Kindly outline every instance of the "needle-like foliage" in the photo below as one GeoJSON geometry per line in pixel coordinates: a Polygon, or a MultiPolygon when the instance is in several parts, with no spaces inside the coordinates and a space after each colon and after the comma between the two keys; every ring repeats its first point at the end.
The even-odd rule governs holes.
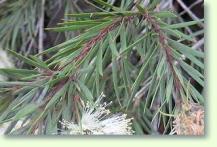
{"type": "MultiPolygon", "coordinates": [[[[10,54],[34,68],[28,69],[24,69],[8,68],[0,69],[0,73],[5,75],[11,79],[11,81],[5,82],[0,82],[0,89],[4,92],[10,93],[13,100],[8,105],[6,109],[0,111],[0,123],[11,122],[10,128],[9,126],[5,134],[42,134],[46,135],[51,134],[62,134],[58,130],[63,128],[61,121],[74,122],[78,124],[81,116],[82,107],[81,102],[94,104],[95,99],[103,92],[107,95],[105,101],[114,101],[110,107],[111,113],[116,113],[121,112],[127,114],[128,118],[133,118],[133,126],[134,134],[138,135],[147,134],[169,134],[173,129],[173,120],[180,111],[185,103],[193,102],[203,106],[204,104],[204,98],[201,93],[204,86],[204,53],[191,47],[194,36],[187,34],[182,31],[187,27],[203,23],[203,20],[176,23],[170,24],[168,20],[177,20],[178,16],[170,11],[154,11],[158,4],[158,0],[154,0],[144,7],[143,1],[121,1],[121,7],[115,6],[111,3],[100,0],[93,0],[92,4],[100,8],[100,12],[66,14],[68,20],[65,20],[56,27],[46,29],[47,31],[66,32],[76,31],[81,33],[76,36],[62,43],[47,49],[35,55],[23,56],[12,50],[7,50],[10,54]],[[23,124],[18,129],[14,129],[18,120],[22,120],[23,124]],[[41,56],[50,56],[46,60],[41,58],[41,56]]],[[[17,37],[13,38],[17,41],[17,37]]],[[[0,104],[0,108],[4,106],[0,104]]]]}

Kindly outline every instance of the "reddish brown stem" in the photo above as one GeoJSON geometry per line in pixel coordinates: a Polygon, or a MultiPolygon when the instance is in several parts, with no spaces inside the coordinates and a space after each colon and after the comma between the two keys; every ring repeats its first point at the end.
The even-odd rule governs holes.
{"type": "Polygon", "coordinates": [[[72,60],[72,61],[60,68],[58,69],[61,70],[65,67],[71,63],[75,61],[78,62],[76,61],[81,61],[89,52],[93,46],[95,46],[97,42],[101,41],[106,35],[117,27],[123,22],[121,21],[128,22],[131,20],[132,20],[133,16],[126,16],[128,17],[124,17],[118,18],[111,24],[101,30],[98,35],[94,37],[89,41],[85,44],[82,50],[79,55],[72,60]]]}
{"type": "Polygon", "coordinates": [[[180,97],[181,85],[181,83],[177,75],[173,66],[173,63],[175,60],[172,55],[172,50],[170,46],[168,45],[166,36],[162,30],[161,31],[160,26],[159,24],[154,17],[150,16],[151,15],[147,12],[145,12],[144,15],[144,17],[147,21],[152,27],[153,31],[158,34],[159,42],[161,47],[165,52],[167,61],[171,70],[172,74],[174,78],[175,88],[176,88],[176,92],[179,94],[175,100],[177,101],[175,102],[179,107],[180,105],[180,104],[182,100],[182,99],[178,98],[180,97]]]}

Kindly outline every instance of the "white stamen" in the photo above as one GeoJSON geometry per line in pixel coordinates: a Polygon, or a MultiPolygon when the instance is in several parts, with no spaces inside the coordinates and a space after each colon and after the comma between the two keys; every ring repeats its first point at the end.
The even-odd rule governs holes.
{"type": "Polygon", "coordinates": [[[106,102],[105,102],[101,104],[100,101],[106,96],[102,93],[96,101],[93,107],[89,104],[91,103],[87,103],[83,110],[83,112],[81,118],[81,123],[80,121],[81,126],[72,122],[68,122],[64,120],[61,124],[66,127],[69,131],[70,133],[68,134],[73,135],[85,134],[88,135],[131,135],[135,132],[132,129],[131,124],[132,118],[128,119],[126,114],[119,113],[117,114],[111,114],[111,113],[106,107],[111,104],[111,102],[107,104],[106,102]]]}

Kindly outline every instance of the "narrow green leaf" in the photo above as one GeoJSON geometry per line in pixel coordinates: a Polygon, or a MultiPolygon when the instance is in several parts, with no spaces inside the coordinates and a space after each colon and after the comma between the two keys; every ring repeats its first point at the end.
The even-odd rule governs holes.
{"type": "MultiPolygon", "coordinates": [[[[156,80],[157,80],[157,85],[155,87],[155,91],[154,91],[150,105],[149,109],[150,108],[151,109],[155,100],[156,100],[157,95],[159,90],[160,84],[164,74],[161,74],[159,78],[158,76],[156,80]]],[[[148,96],[147,99],[149,98],[148,96]]]]}
{"type": "Polygon", "coordinates": [[[121,51],[127,48],[127,35],[128,37],[126,30],[127,30],[124,25],[121,27],[120,38],[120,42],[121,46],[120,51],[121,51]]]}
{"type": "Polygon", "coordinates": [[[155,9],[158,4],[160,4],[160,0],[152,0],[148,6],[148,10],[152,10],[155,9]]]}
{"type": "Polygon", "coordinates": [[[135,131],[136,135],[144,135],[144,132],[140,124],[135,120],[134,119],[133,124],[135,131]]]}
{"type": "Polygon", "coordinates": [[[111,49],[113,56],[114,54],[117,58],[119,55],[119,54],[117,50],[116,43],[115,39],[114,41],[110,33],[109,34],[109,45],[111,49]]]}
{"type": "Polygon", "coordinates": [[[173,88],[173,77],[171,76],[167,82],[166,91],[166,101],[169,102],[170,100],[173,88]]]}
{"type": "Polygon", "coordinates": [[[120,104],[120,95],[119,91],[120,91],[118,87],[118,70],[117,72],[118,67],[117,64],[118,64],[116,60],[114,59],[116,58],[114,54],[112,54],[112,79],[114,87],[116,97],[118,100],[120,104]]]}
{"type": "Polygon", "coordinates": [[[101,0],[93,0],[93,1],[98,3],[99,4],[108,8],[110,8],[114,10],[115,11],[120,12],[121,10],[119,8],[112,5],[101,0]]]}
{"type": "Polygon", "coordinates": [[[75,31],[83,29],[86,29],[94,26],[96,24],[88,24],[84,25],[71,25],[60,27],[49,28],[45,28],[45,30],[50,31],[62,32],[71,31],[75,31]]]}
{"type": "Polygon", "coordinates": [[[82,82],[81,81],[77,81],[78,84],[80,89],[89,101],[92,102],[93,100],[94,99],[92,94],[88,87],[82,82]]]}
{"type": "Polygon", "coordinates": [[[86,32],[73,38],[62,43],[50,48],[45,50],[41,53],[40,53],[35,56],[40,56],[40,55],[56,51],[65,47],[67,47],[71,46],[71,48],[79,47],[78,46],[82,43],[88,39],[98,34],[98,30],[99,31],[103,28],[112,23],[112,19],[111,21],[100,23],[102,24],[97,25],[86,30],[86,32]]]}
{"type": "Polygon", "coordinates": [[[201,93],[198,92],[198,91],[194,86],[190,85],[190,91],[195,100],[197,100],[202,104],[204,104],[205,100],[203,96],[202,97],[201,93]]]}
{"type": "Polygon", "coordinates": [[[44,112],[50,108],[50,107],[54,106],[61,97],[65,97],[64,96],[68,88],[68,85],[70,84],[66,83],[59,91],[58,90],[54,96],[52,96],[52,97],[47,104],[44,110],[44,112]]]}
{"type": "Polygon", "coordinates": [[[97,52],[96,64],[96,68],[100,75],[103,76],[102,62],[102,49],[100,46],[98,53],[97,52]]]}
{"type": "Polygon", "coordinates": [[[18,86],[26,86],[37,87],[41,87],[42,85],[35,83],[37,82],[32,83],[34,82],[22,82],[16,81],[18,82],[11,82],[13,81],[10,82],[0,81],[0,87],[2,87],[3,85],[3,87],[18,86]]]}
{"type": "Polygon", "coordinates": [[[174,29],[187,27],[190,26],[195,25],[199,23],[204,21],[204,19],[202,19],[198,21],[192,21],[184,22],[176,24],[174,24],[166,26],[166,28],[174,29]]]}
{"type": "Polygon", "coordinates": [[[40,59],[34,56],[30,55],[29,57],[37,63],[44,67],[44,68],[49,69],[48,65],[40,59]]]}
{"type": "Polygon", "coordinates": [[[152,58],[156,50],[156,48],[155,48],[150,55],[150,57],[148,54],[147,59],[141,68],[137,77],[134,83],[133,84],[131,90],[132,88],[131,92],[132,90],[132,96],[130,97],[133,97],[138,89],[139,86],[144,76],[145,71],[148,65],[148,64],[152,58]]]}
{"type": "Polygon", "coordinates": [[[103,12],[87,13],[79,13],[71,14],[67,14],[65,15],[75,17],[82,18],[86,17],[90,18],[99,17],[116,16],[132,16],[136,14],[141,14],[137,12],[127,11],[123,11],[121,12],[103,12]]]}
{"type": "Polygon", "coordinates": [[[11,105],[9,106],[11,106],[11,110],[13,110],[20,106],[22,106],[20,105],[32,99],[35,94],[37,93],[38,89],[39,88],[35,88],[31,90],[26,94],[20,98],[12,102],[15,102],[11,105]]]}
{"type": "Polygon", "coordinates": [[[141,11],[142,15],[145,11],[146,13],[146,9],[145,9],[141,6],[137,4],[136,6],[140,13],[141,11]]]}
{"type": "Polygon", "coordinates": [[[25,107],[18,111],[14,117],[13,119],[18,120],[28,115],[33,113],[33,112],[37,110],[38,106],[38,104],[31,103],[26,105],[25,106],[25,107]]]}
{"type": "Polygon", "coordinates": [[[8,50],[9,53],[21,60],[30,65],[35,66],[39,68],[49,69],[48,68],[48,67],[41,65],[41,64],[34,61],[30,59],[19,54],[14,51],[10,50],[8,50]]]}
{"type": "Polygon", "coordinates": [[[178,30],[171,29],[167,28],[163,28],[164,31],[168,34],[178,38],[179,39],[185,39],[191,41],[193,41],[193,38],[189,35],[187,35],[178,30]]]}
{"type": "Polygon", "coordinates": [[[121,55],[125,53],[131,49],[139,43],[144,40],[147,36],[148,35],[144,35],[142,36],[133,43],[128,46],[128,47],[122,50],[120,54],[121,54],[121,55]]]}
{"type": "Polygon", "coordinates": [[[170,46],[174,49],[182,53],[183,54],[195,64],[203,69],[204,69],[204,64],[196,57],[204,58],[204,53],[202,52],[200,52],[189,47],[183,44],[173,40],[169,39],[168,41],[170,46]]]}
{"type": "Polygon", "coordinates": [[[152,13],[153,16],[161,18],[175,18],[178,16],[173,13],[174,12],[168,11],[159,11],[161,12],[156,12],[152,13]]]}
{"type": "Polygon", "coordinates": [[[38,72],[34,70],[21,69],[11,68],[0,68],[0,74],[2,74],[8,77],[14,78],[15,77],[19,77],[17,78],[21,77],[24,77],[32,75],[38,74],[38,72]]]}
{"type": "Polygon", "coordinates": [[[173,40],[169,39],[169,44],[174,47],[176,47],[174,48],[184,53],[185,54],[191,54],[198,57],[204,58],[204,53],[196,50],[183,44],[173,40]]]}
{"type": "Polygon", "coordinates": [[[106,18],[108,19],[104,18],[106,19],[101,19],[89,20],[85,20],[81,21],[73,20],[72,21],[68,20],[62,23],[58,23],[58,25],[70,25],[68,26],[77,25],[88,25],[86,24],[91,25],[97,25],[102,23],[103,22],[110,20],[111,19],[106,18]]]}
{"type": "Polygon", "coordinates": [[[180,64],[183,69],[194,79],[202,86],[204,86],[204,81],[202,79],[204,78],[202,74],[191,66],[190,66],[184,62],[182,61],[180,61],[180,64]]]}
{"type": "Polygon", "coordinates": [[[159,64],[157,70],[156,68],[157,72],[157,76],[160,77],[162,74],[163,73],[165,72],[164,68],[165,70],[166,61],[165,56],[162,56],[159,64]]]}
{"type": "Polygon", "coordinates": [[[17,49],[15,48],[18,35],[18,33],[20,29],[20,27],[18,23],[17,26],[14,27],[14,30],[12,34],[13,34],[12,39],[11,45],[12,43],[12,49],[17,49]]]}

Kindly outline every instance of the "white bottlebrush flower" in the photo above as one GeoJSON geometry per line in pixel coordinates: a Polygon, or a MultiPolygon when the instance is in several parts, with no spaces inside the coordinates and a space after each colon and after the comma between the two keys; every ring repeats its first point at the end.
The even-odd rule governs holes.
{"type": "Polygon", "coordinates": [[[133,133],[132,126],[131,128],[132,123],[131,122],[132,118],[127,119],[127,115],[125,114],[120,113],[116,114],[111,114],[111,112],[107,109],[105,108],[112,103],[107,104],[107,103],[100,104],[104,96],[103,93],[94,104],[95,105],[91,105],[88,103],[84,106],[81,118],[81,121],[77,124],[70,122],[65,121],[61,122],[63,126],[65,126],[68,130],[70,135],[132,135],[133,133]]]}

